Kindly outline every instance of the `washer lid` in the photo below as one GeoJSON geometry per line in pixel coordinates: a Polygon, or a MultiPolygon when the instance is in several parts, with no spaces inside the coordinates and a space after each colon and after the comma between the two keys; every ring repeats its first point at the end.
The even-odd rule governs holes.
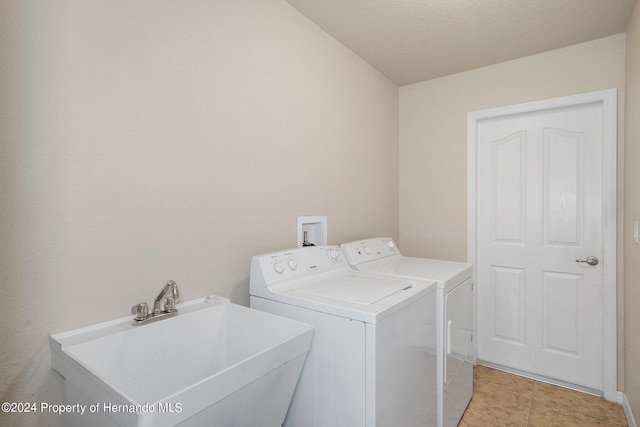
{"type": "Polygon", "coordinates": [[[428,295],[432,295],[435,304],[435,282],[365,273],[352,270],[344,271],[340,270],[324,274],[319,277],[307,277],[301,280],[284,282],[268,287],[269,295],[268,299],[319,312],[375,324],[428,295]]]}
{"type": "Polygon", "coordinates": [[[361,276],[354,274],[343,275],[315,282],[293,289],[292,293],[300,294],[301,298],[304,295],[323,297],[356,304],[365,305],[373,304],[398,292],[412,287],[414,283],[406,280],[389,278],[384,280],[372,280],[371,277],[361,276]]]}

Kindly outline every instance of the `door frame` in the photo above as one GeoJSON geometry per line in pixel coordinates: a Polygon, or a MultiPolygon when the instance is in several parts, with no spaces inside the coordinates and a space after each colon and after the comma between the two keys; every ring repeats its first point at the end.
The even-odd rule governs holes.
{"type": "MultiPolygon", "coordinates": [[[[524,113],[533,113],[546,110],[595,103],[601,104],[603,113],[603,193],[604,208],[603,215],[604,222],[603,261],[603,295],[604,299],[603,334],[603,391],[605,399],[617,402],[617,284],[616,280],[617,264],[616,246],[617,242],[617,88],[599,91],[520,104],[471,112],[467,113],[467,262],[475,265],[477,259],[477,123],[482,120],[524,113]]],[[[475,314],[477,312],[477,299],[474,293],[475,314]]],[[[475,348],[474,354],[477,354],[477,340],[473,340],[475,348]]],[[[476,282],[476,273],[474,268],[474,282],[476,282]]],[[[474,326],[478,326],[476,317],[474,326]]]]}

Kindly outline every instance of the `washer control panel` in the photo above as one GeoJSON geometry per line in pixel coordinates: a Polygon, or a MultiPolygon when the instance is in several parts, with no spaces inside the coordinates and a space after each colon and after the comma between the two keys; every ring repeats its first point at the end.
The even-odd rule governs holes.
{"type": "Polygon", "coordinates": [[[314,246],[298,248],[255,256],[252,260],[252,275],[259,272],[254,269],[260,269],[259,273],[263,276],[265,285],[273,284],[287,280],[291,280],[311,274],[315,274],[342,268],[348,267],[348,264],[340,247],[336,246],[314,246]]]}
{"type": "Polygon", "coordinates": [[[388,257],[394,255],[399,255],[400,253],[393,239],[389,238],[373,238],[370,239],[342,244],[341,247],[346,258],[351,265],[358,265],[362,263],[388,257]]]}

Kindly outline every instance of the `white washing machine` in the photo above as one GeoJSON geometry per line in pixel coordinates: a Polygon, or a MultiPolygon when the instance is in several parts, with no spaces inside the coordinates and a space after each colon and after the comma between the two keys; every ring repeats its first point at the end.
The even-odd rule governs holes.
{"type": "Polygon", "coordinates": [[[437,325],[438,405],[438,427],[456,427],[473,395],[473,278],[473,268],[471,264],[403,256],[391,238],[374,238],[341,245],[344,255],[352,267],[359,271],[379,274],[389,277],[436,280],[437,286],[437,325]]]}
{"type": "Polygon", "coordinates": [[[314,337],[284,424],[291,427],[401,427],[433,426],[436,422],[436,297],[435,281],[387,277],[354,271],[348,264],[338,245],[300,248],[254,256],[251,263],[250,284],[250,307],[314,325],[314,337]]]}

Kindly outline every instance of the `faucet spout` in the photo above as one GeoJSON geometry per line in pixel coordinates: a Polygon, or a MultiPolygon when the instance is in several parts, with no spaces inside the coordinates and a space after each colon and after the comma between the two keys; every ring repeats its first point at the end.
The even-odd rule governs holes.
{"type": "Polygon", "coordinates": [[[134,305],[131,310],[131,313],[136,315],[132,322],[134,326],[142,325],[177,315],[178,311],[175,305],[179,298],[179,293],[177,285],[173,280],[170,280],[162,289],[154,301],[153,311],[149,312],[147,304],[145,302],[134,305]],[[164,298],[164,309],[160,306],[164,298]],[[171,296],[165,296],[170,292],[171,292],[171,296]]]}
{"type": "Polygon", "coordinates": [[[177,285],[173,280],[169,280],[156,298],[154,302],[154,306],[153,311],[154,314],[158,314],[162,312],[161,303],[166,294],[171,290],[171,297],[169,297],[173,299],[171,306],[177,302],[179,298],[179,293],[177,285]]]}

